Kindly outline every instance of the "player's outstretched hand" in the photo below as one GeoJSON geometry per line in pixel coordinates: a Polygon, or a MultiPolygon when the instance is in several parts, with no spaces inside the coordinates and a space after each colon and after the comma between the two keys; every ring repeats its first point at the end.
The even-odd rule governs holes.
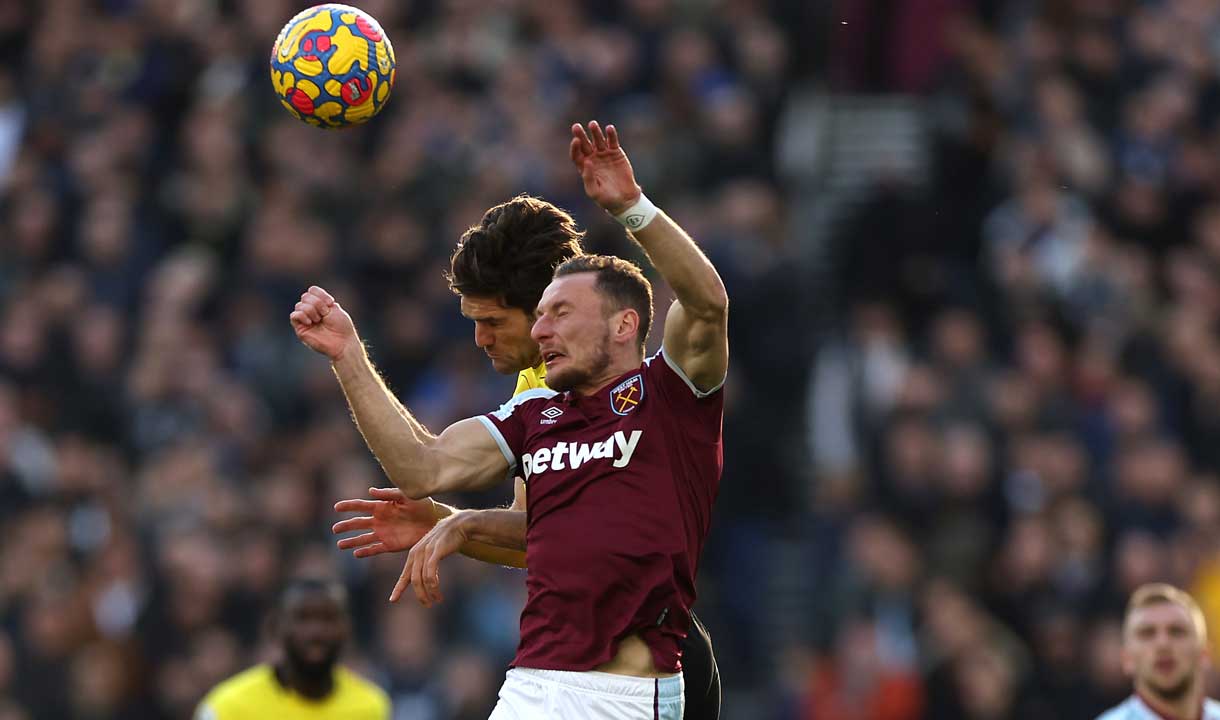
{"type": "Polygon", "coordinates": [[[347,499],[335,503],[334,508],[337,512],[357,512],[369,514],[338,521],[332,527],[333,534],[340,534],[356,530],[367,530],[363,534],[338,540],[336,545],[341,549],[354,549],[353,555],[358,558],[369,557],[384,553],[405,551],[415,545],[436,523],[435,503],[429,498],[418,500],[407,498],[398,488],[369,488],[369,494],[372,499],[347,499]]]}
{"type": "Polygon", "coordinates": [[[459,551],[469,538],[462,526],[464,512],[460,511],[441,520],[410,550],[403,570],[391,593],[390,602],[397,602],[409,586],[413,589],[418,600],[426,608],[443,601],[439,578],[439,562],[446,557],[459,551]]]}
{"type": "Polygon", "coordinates": [[[618,214],[630,208],[641,195],[642,190],[636,182],[630,161],[620,145],[616,129],[613,125],[608,125],[604,131],[596,121],[590,121],[587,130],[578,123],[571,126],[572,138],[570,145],[570,156],[581,176],[587,195],[602,208],[613,214],[618,214]]]}
{"type": "Polygon", "coordinates": [[[326,356],[333,361],[338,359],[345,351],[359,343],[352,319],[326,290],[317,286],[311,286],[301,297],[290,316],[290,321],[297,336],[306,346],[326,356]]]}

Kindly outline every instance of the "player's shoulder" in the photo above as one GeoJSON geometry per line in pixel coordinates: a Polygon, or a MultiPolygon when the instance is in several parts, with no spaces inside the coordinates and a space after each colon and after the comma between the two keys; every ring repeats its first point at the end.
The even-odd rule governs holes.
{"type": "Polygon", "coordinates": [[[256,665],[229,678],[216,685],[203,699],[195,716],[196,720],[239,720],[241,709],[265,696],[271,690],[273,679],[271,668],[267,665],[256,665]]]}
{"type": "Polygon", "coordinates": [[[380,686],[345,667],[339,665],[336,669],[337,684],[339,693],[339,700],[350,709],[367,709],[374,717],[389,717],[390,700],[388,695],[380,686]]]}
{"type": "Polygon", "coordinates": [[[713,387],[706,390],[699,389],[680,366],[666,352],[663,345],[657,352],[644,360],[643,370],[645,374],[656,376],[659,379],[664,378],[679,391],[688,392],[698,400],[702,400],[719,394],[723,387],[727,376],[713,387]]]}

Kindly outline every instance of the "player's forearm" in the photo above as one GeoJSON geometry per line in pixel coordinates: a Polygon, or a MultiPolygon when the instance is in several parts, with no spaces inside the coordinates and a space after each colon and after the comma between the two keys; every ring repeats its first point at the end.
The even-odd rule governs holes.
{"type": "Polygon", "coordinates": [[[504,549],[524,551],[526,546],[526,537],[527,521],[525,512],[511,509],[461,510],[460,524],[468,542],[504,549]]]}
{"type": "Polygon", "coordinates": [[[645,227],[631,234],[644,249],[653,265],[672,288],[677,298],[688,313],[701,318],[711,318],[722,316],[727,310],[728,298],[722,280],[712,264],[688,234],[663,212],[659,211],[655,218],[645,227]]]}
{"type": "Polygon", "coordinates": [[[331,364],[344,393],[356,424],[364,439],[392,482],[411,498],[427,497],[430,490],[428,480],[434,473],[427,446],[436,438],[403,407],[388,389],[368,357],[362,345],[358,343],[331,364]]]}
{"type": "Polygon", "coordinates": [[[526,568],[525,551],[499,547],[478,542],[470,541],[462,546],[461,553],[469,558],[488,563],[522,569],[526,568]]]}
{"type": "MultiPolygon", "coordinates": [[[[473,559],[484,562],[518,568],[526,568],[524,542],[526,525],[525,512],[516,510],[504,510],[520,516],[501,521],[504,525],[505,537],[495,538],[479,533],[481,537],[506,541],[506,545],[470,540],[463,544],[461,553],[473,559]]],[[[454,507],[434,501],[434,517],[439,521],[459,511],[454,507]]],[[[480,511],[465,511],[469,513],[476,513],[480,511]]]]}

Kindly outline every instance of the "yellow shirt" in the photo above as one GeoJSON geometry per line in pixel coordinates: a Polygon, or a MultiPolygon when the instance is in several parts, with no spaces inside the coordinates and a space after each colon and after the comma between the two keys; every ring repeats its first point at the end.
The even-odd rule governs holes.
{"type": "Polygon", "coordinates": [[[520,371],[514,393],[516,395],[528,390],[547,387],[545,383],[546,367],[544,362],[540,362],[538,366],[520,371]]]}
{"type": "Polygon", "coordinates": [[[281,685],[270,665],[257,665],[222,682],[210,691],[201,702],[194,720],[388,720],[390,716],[390,701],[385,692],[377,686],[342,667],[336,667],[334,674],[335,686],[331,694],[321,701],[310,700],[281,685]]]}

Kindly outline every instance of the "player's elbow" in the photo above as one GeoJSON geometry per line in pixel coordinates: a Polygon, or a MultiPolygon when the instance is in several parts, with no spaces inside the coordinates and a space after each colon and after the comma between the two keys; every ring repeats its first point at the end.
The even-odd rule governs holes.
{"type": "Polygon", "coordinates": [[[399,460],[395,462],[382,462],[383,468],[391,482],[410,499],[424,499],[442,491],[443,478],[438,471],[434,453],[430,449],[423,452],[422,457],[416,457],[413,461],[399,460]]]}
{"type": "Polygon", "coordinates": [[[418,500],[430,497],[438,492],[435,481],[427,477],[422,477],[416,472],[405,471],[395,472],[386,467],[387,475],[393,484],[408,498],[418,500]]]}
{"type": "Polygon", "coordinates": [[[729,301],[726,289],[719,275],[713,272],[703,292],[699,310],[702,319],[706,321],[715,321],[727,318],[729,301]]]}
{"type": "Polygon", "coordinates": [[[717,283],[717,287],[712,289],[702,303],[692,312],[704,323],[720,326],[724,324],[728,316],[728,297],[723,285],[717,283]]]}

